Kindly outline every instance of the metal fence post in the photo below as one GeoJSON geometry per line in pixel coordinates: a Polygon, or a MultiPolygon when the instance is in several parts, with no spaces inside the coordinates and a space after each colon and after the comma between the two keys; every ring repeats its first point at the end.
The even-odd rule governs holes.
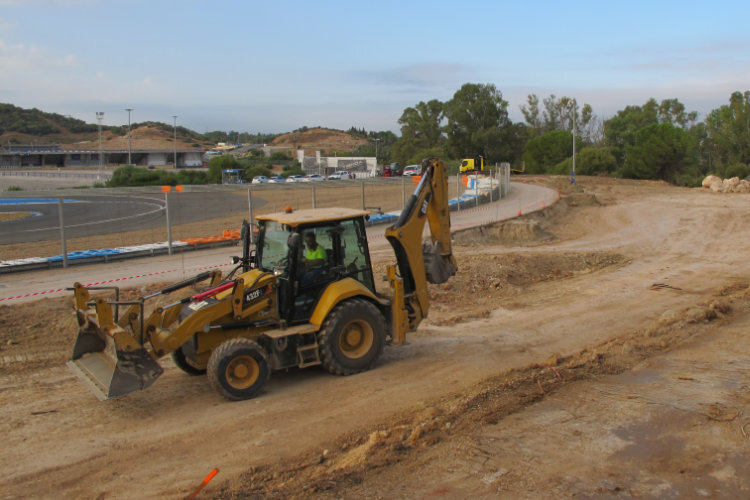
{"type": "Polygon", "coordinates": [[[478,175],[476,170],[475,169],[474,178],[475,176],[474,183],[476,206],[477,208],[479,205],[479,194],[478,179],[478,175]]]}
{"type": "Polygon", "coordinates": [[[170,218],[169,207],[169,192],[165,192],[165,209],[167,230],[168,246],[168,255],[172,255],[172,235],[170,218]]]}
{"type": "Polygon", "coordinates": [[[63,267],[66,268],[68,264],[67,258],[67,254],[66,241],[64,229],[63,206],[63,202],[62,198],[58,198],[58,208],[59,218],[60,232],[62,251],[62,259],[63,267]]]}
{"type": "Polygon", "coordinates": [[[249,223],[252,228],[253,222],[253,211],[252,202],[251,189],[252,188],[248,187],[248,196],[249,216],[249,223]]]}
{"type": "Polygon", "coordinates": [[[457,201],[457,211],[460,211],[460,196],[459,192],[461,181],[461,177],[460,173],[457,173],[456,197],[457,201]]]}
{"type": "Polygon", "coordinates": [[[361,190],[362,204],[362,208],[363,212],[366,208],[365,207],[365,184],[363,180],[361,183],[361,190]]]}
{"type": "Polygon", "coordinates": [[[402,176],[402,211],[405,207],[406,195],[405,182],[405,178],[406,177],[402,176]]]}
{"type": "Polygon", "coordinates": [[[312,207],[313,209],[317,208],[316,205],[316,189],[314,185],[312,187],[312,207]]]}

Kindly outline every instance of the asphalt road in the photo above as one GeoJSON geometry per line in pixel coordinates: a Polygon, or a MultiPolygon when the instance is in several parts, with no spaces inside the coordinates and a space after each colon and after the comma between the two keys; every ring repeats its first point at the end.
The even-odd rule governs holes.
{"type": "MultiPolygon", "coordinates": [[[[137,195],[118,194],[98,195],[71,195],[67,192],[63,199],[63,214],[66,238],[86,237],[103,234],[110,234],[137,229],[148,229],[165,226],[165,196],[160,193],[137,195]]],[[[49,240],[59,238],[60,231],[58,198],[50,196],[4,196],[0,200],[0,212],[30,212],[33,216],[3,221],[0,225],[0,244],[8,244],[49,240]]],[[[248,211],[247,198],[218,191],[177,193],[169,195],[170,218],[173,225],[198,221],[248,211]]],[[[266,201],[259,197],[253,197],[253,208],[265,205],[266,201]]]]}
{"type": "MultiPolygon", "coordinates": [[[[58,296],[69,292],[64,290],[77,281],[85,285],[104,284],[114,284],[132,287],[158,281],[175,282],[192,276],[207,269],[220,268],[226,273],[231,268],[229,256],[238,254],[239,249],[235,247],[223,247],[212,249],[164,255],[82,266],[73,266],[62,269],[34,271],[17,274],[0,275],[0,303],[11,304],[35,300],[47,296],[58,296]]],[[[529,213],[550,206],[558,200],[558,193],[550,188],[513,182],[510,195],[500,201],[470,209],[451,213],[451,226],[454,231],[516,217],[519,211],[529,213]]],[[[387,251],[390,246],[384,236],[384,226],[374,226],[367,229],[371,253],[387,251]]]]}

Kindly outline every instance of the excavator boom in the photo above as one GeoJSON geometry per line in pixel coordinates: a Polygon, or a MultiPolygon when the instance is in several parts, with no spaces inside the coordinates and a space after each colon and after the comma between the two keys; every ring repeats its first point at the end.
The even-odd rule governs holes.
{"type": "Polygon", "coordinates": [[[392,343],[399,344],[403,342],[407,331],[414,331],[429,311],[429,299],[426,282],[443,283],[456,273],[456,262],[452,253],[446,168],[442,160],[434,157],[423,160],[421,180],[409,199],[397,222],[386,230],[386,237],[393,248],[396,256],[397,266],[387,266],[387,277],[393,290],[392,319],[392,343]],[[423,242],[423,237],[425,222],[429,222],[430,236],[428,241],[423,242]]]}

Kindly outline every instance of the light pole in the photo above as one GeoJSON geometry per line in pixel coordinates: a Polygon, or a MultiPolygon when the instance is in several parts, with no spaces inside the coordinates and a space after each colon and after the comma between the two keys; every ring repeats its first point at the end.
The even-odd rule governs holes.
{"type": "Polygon", "coordinates": [[[577,110],[577,102],[573,99],[573,128],[573,153],[572,164],[571,181],[570,179],[571,184],[575,184],[576,166],[576,132],[577,110]]]}
{"type": "Polygon", "coordinates": [[[135,109],[131,108],[127,108],[125,109],[128,113],[128,164],[130,165],[132,164],[131,157],[131,112],[135,109]]]}
{"type": "Polygon", "coordinates": [[[176,120],[178,116],[176,115],[172,115],[173,119],[174,139],[174,167],[176,170],[177,166],[177,146],[176,125],[176,120]]]}
{"type": "Polygon", "coordinates": [[[96,112],[96,115],[98,123],[99,148],[99,153],[98,157],[99,161],[99,169],[97,177],[97,180],[101,180],[102,168],[102,158],[103,154],[102,147],[102,133],[101,129],[104,112],[96,112]]]}

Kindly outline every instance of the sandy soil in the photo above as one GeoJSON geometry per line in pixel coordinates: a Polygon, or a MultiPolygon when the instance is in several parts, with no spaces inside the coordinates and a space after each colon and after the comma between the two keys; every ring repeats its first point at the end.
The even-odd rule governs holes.
{"type": "MultiPolygon", "coordinates": [[[[185,496],[216,466],[221,470],[202,497],[446,498],[633,497],[746,497],[750,424],[750,273],[747,195],[721,195],[651,183],[580,178],[581,189],[567,193],[559,204],[512,227],[510,222],[456,236],[459,272],[448,284],[432,287],[430,316],[404,346],[387,348],[376,369],[351,377],[333,377],[316,368],[275,374],[259,399],[231,404],[209,389],[203,377],[188,377],[165,359],[165,374],[149,390],[99,403],[64,367],[76,331],[67,298],[0,307],[0,401],[6,446],[0,456],[5,496],[92,498],[161,498],[185,496]]],[[[392,259],[385,250],[374,254],[376,272],[392,259]]]]}

